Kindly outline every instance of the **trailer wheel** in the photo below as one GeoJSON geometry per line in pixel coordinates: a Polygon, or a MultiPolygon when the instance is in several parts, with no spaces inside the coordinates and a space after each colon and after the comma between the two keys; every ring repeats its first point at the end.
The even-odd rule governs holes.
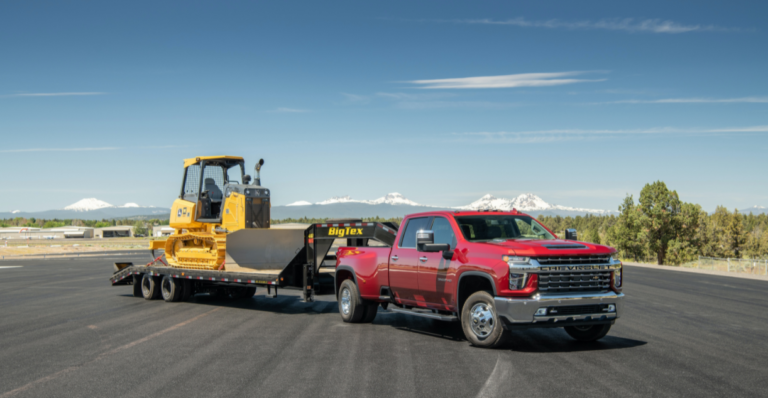
{"type": "Polygon", "coordinates": [[[194,292],[193,291],[194,288],[193,283],[189,280],[183,280],[182,283],[182,288],[183,286],[181,301],[186,301],[192,296],[194,292]]]}
{"type": "Polygon", "coordinates": [[[364,305],[365,310],[362,318],[361,323],[372,323],[375,318],[377,314],[379,303],[369,303],[364,305]]]}
{"type": "Polygon", "coordinates": [[[340,287],[338,300],[339,312],[344,322],[353,323],[360,323],[361,320],[365,312],[365,306],[360,301],[358,290],[355,284],[352,280],[346,279],[348,280],[343,281],[340,287]]]}
{"type": "Polygon", "coordinates": [[[133,275],[133,296],[136,297],[143,297],[142,288],[142,278],[138,275],[133,275]]]}
{"type": "Polygon", "coordinates": [[[606,336],[611,327],[611,324],[604,324],[600,325],[578,326],[568,326],[563,328],[570,336],[576,340],[584,342],[590,342],[598,340],[606,336]]]}
{"type": "Polygon", "coordinates": [[[245,290],[244,298],[251,298],[255,295],[257,288],[254,286],[248,286],[250,287],[246,287],[245,290]]]}
{"type": "Polygon", "coordinates": [[[141,282],[142,296],[147,300],[153,300],[159,298],[161,294],[160,291],[160,284],[158,280],[159,278],[154,277],[148,274],[144,274],[141,282]]]}
{"type": "Polygon", "coordinates": [[[167,302],[176,302],[180,300],[182,292],[182,285],[179,280],[175,279],[169,275],[162,276],[161,285],[161,292],[163,299],[167,302]]]}
{"type": "Polygon", "coordinates": [[[466,300],[462,309],[461,322],[464,333],[468,341],[474,346],[486,348],[494,348],[499,346],[504,343],[506,335],[502,326],[495,308],[495,302],[491,294],[485,291],[479,291],[474,293],[466,300]]]}

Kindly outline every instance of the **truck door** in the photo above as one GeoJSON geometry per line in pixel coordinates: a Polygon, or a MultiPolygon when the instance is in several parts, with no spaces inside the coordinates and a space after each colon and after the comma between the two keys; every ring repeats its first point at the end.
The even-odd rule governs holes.
{"type": "Polygon", "coordinates": [[[400,240],[395,244],[391,252],[389,262],[389,273],[390,287],[395,297],[401,300],[418,303],[424,303],[425,299],[419,290],[418,279],[418,273],[419,253],[416,249],[416,231],[420,230],[427,229],[430,217],[422,217],[409,219],[403,230],[400,240]]]}
{"type": "MultiPolygon", "coordinates": [[[[420,252],[419,257],[419,264],[418,271],[419,287],[427,302],[441,307],[445,307],[453,305],[456,292],[456,268],[459,262],[444,259],[441,252],[433,253],[420,252]]],[[[457,245],[457,239],[451,222],[443,217],[434,217],[431,229],[434,233],[434,243],[448,243],[453,251],[457,245]]]]}

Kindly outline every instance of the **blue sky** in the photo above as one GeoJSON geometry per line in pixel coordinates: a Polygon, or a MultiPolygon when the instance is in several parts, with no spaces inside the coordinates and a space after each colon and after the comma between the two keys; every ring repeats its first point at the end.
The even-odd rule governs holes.
{"type": "Polygon", "coordinates": [[[246,157],[248,168],[264,157],[263,183],[272,189],[276,205],[302,200],[319,201],[339,194],[370,200],[394,191],[422,204],[465,205],[486,193],[507,198],[529,191],[554,204],[615,210],[627,193],[637,195],[644,184],[662,179],[686,201],[698,203],[711,212],[718,204],[733,209],[768,204],[768,147],[767,2],[674,2],[554,1],[533,3],[426,1],[354,2],[153,2],[27,1],[0,4],[0,184],[3,194],[0,211],[59,209],[82,198],[95,197],[117,205],[127,202],[168,207],[179,192],[183,157],[226,154],[246,157]]]}

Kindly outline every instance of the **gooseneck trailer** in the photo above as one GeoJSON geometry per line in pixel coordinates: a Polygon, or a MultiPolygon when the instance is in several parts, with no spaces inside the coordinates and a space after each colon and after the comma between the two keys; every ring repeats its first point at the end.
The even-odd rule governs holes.
{"type": "Polygon", "coordinates": [[[206,293],[216,296],[235,298],[253,296],[258,286],[266,287],[268,295],[274,297],[278,295],[278,288],[299,289],[305,302],[314,301],[314,294],[332,293],[335,289],[336,255],[329,252],[335,240],[342,239],[348,247],[393,246],[398,227],[391,223],[363,222],[356,220],[341,220],[318,224],[314,224],[305,229],[246,229],[230,233],[227,238],[228,242],[225,261],[221,270],[181,268],[168,266],[160,255],[147,264],[114,263],[115,271],[110,280],[113,286],[133,285],[133,296],[149,299],[163,299],[170,302],[186,300],[194,294],[206,293]]]}

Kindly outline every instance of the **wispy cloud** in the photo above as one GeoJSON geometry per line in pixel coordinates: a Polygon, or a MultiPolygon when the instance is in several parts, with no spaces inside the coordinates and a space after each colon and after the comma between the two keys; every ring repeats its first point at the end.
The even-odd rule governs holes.
{"type": "Polygon", "coordinates": [[[418,110],[433,109],[455,108],[456,109],[500,109],[513,107],[522,105],[517,103],[496,102],[484,101],[400,101],[395,104],[395,107],[402,109],[418,110]]]}
{"type": "Polygon", "coordinates": [[[632,32],[675,34],[699,31],[738,31],[742,29],[729,28],[712,25],[688,25],[669,20],[655,19],[615,18],[610,19],[573,21],[564,21],[556,19],[542,20],[529,20],[521,17],[503,20],[485,19],[445,20],[434,20],[434,22],[450,22],[463,24],[506,25],[520,27],[580,30],[606,30],[632,32]]]}
{"type": "Polygon", "coordinates": [[[49,97],[72,96],[84,96],[103,95],[107,93],[101,92],[61,92],[59,93],[23,93],[7,95],[4,97],[49,97]]]}
{"type": "Polygon", "coordinates": [[[507,132],[481,132],[453,133],[460,139],[464,141],[471,141],[479,143],[542,143],[563,141],[596,139],[600,137],[613,136],[646,135],[694,135],[698,136],[709,135],[751,133],[768,133],[768,125],[761,126],[732,127],[720,128],[684,128],[662,127],[643,129],[606,129],[602,130],[588,129],[562,129],[507,132]]]}
{"type": "Polygon", "coordinates": [[[741,98],[725,98],[721,99],[711,98],[674,98],[650,100],[638,100],[634,99],[605,102],[599,104],[669,104],[692,103],[768,103],[768,97],[743,97],[741,98]]]}
{"type": "Polygon", "coordinates": [[[423,80],[414,80],[408,82],[419,86],[423,89],[474,89],[497,88],[536,87],[554,86],[578,83],[603,81],[607,79],[590,80],[567,78],[591,72],[583,71],[571,71],[569,72],[541,73],[529,73],[506,75],[441,79],[423,80]]]}
{"type": "Polygon", "coordinates": [[[267,112],[276,113],[303,113],[310,112],[310,110],[291,108],[281,107],[276,109],[267,111],[267,112]]]}
{"type": "Polygon", "coordinates": [[[0,153],[13,153],[36,152],[77,152],[100,151],[108,151],[130,149],[130,150],[141,149],[158,149],[181,148],[188,148],[191,146],[185,145],[165,145],[161,146],[154,146],[132,147],[90,147],[68,148],[32,148],[8,149],[0,150],[0,153]]]}
{"type": "Polygon", "coordinates": [[[0,150],[0,153],[6,153],[29,152],[67,152],[90,151],[108,151],[122,149],[118,147],[86,147],[84,148],[36,148],[14,149],[10,149],[0,150]]]}

